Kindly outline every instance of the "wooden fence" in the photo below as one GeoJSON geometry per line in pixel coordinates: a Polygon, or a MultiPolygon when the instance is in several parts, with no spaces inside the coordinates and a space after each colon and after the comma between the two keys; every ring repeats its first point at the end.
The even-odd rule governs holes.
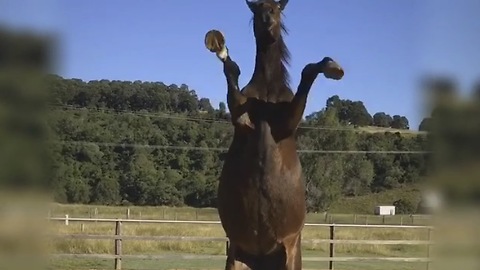
{"type": "MultiPolygon", "coordinates": [[[[328,227],[330,231],[330,235],[329,239],[302,239],[302,243],[318,244],[323,243],[329,243],[329,257],[303,257],[303,261],[316,262],[329,262],[328,269],[334,269],[334,262],[365,261],[413,262],[422,262],[426,263],[426,269],[429,270],[431,261],[430,254],[430,248],[434,243],[431,238],[434,227],[428,226],[400,225],[371,225],[349,224],[322,224],[306,223],[305,226],[322,227],[328,227]],[[426,257],[421,258],[403,257],[335,257],[335,244],[360,244],[383,245],[422,245],[427,246],[427,252],[426,257]],[[355,240],[335,239],[335,233],[337,228],[353,228],[351,227],[364,228],[373,228],[426,229],[428,232],[428,237],[426,241],[418,240],[355,240]]],[[[60,239],[81,239],[114,240],[114,254],[52,254],[51,256],[55,258],[87,258],[110,259],[114,260],[115,269],[122,269],[122,259],[136,259],[153,260],[172,259],[177,258],[180,260],[203,259],[212,259],[225,260],[227,255],[199,255],[183,254],[173,255],[169,254],[161,255],[131,255],[122,253],[122,245],[124,240],[149,241],[180,241],[193,242],[197,241],[212,242],[225,242],[226,246],[226,253],[228,250],[228,238],[224,237],[200,237],[178,236],[132,236],[122,235],[122,224],[127,223],[152,224],[163,224],[167,223],[174,224],[220,224],[220,221],[203,221],[155,220],[125,219],[102,219],[80,218],[72,218],[67,215],[64,217],[51,217],[47,220],[56,221],[63,221],[67,226],[71,222],[94,222],[111,223],[115,224],[115,235],[71,234],[57,234],[49,235],[49,237],[60,239]]]]}
{"type": "MultiPolygon", "coordinates": [[[[50,209],[47,216],[62,216],[69,213],[73,216],[95,219],[100,218],[118,218],[123,216],[127,219],[137,219],[186,220],[219,221],[218,213],[216,209],[192,209],[172,208],[160,207],[153,213],[144,209],[125,207],[115,207],[114,210],[106,211],[101,207],[90,207],[80,211],[77,209],[50,209]]],[[[387,215],[357,214],[348,214],[326,213],[307,213],[307,222],[316,223],[342,224],[385,225],[430,225],[431,215],[387,215]]]]}

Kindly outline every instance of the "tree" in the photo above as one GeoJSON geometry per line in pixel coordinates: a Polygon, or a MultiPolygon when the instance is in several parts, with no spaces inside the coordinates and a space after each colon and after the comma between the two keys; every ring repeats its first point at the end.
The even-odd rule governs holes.
{"type": "Polygon", "coordinates": [[[379,127],[390,127],[393,120],[391,116],[383,112],[379,112],[373,115],[373,125],[379,127]]]}
{"type": "Polygon", "coordinates": [[[199,106],[198,101],[195,96],[191,93],[186,91],[181,91],[178,95],[178,104],[177,106],[178,112],[188,112],[197,111],[199,106]]]}
{"type": "Polygon", "coordinates": [[[358,126],[366,126],[372,124],[372,117],[368,112],[364,105],[362,101],[356,101],[346,100],[340,99],[338,95],[335,95],[327,99],[326,106],[326,110],[335,109],[337,113],[338,118],[342,123],[355,125],[358,126]]]}
{"type": "Polygon", "coordinates": [[[350,124],[349,114],[348,110],[348,106],[351,101],[349,100],[344,100],[340,99],[338,95],[335,95],[327,99],[325,111],[326,109],[326,111],[334,109],[336,111],[337,115],[339,121],[343,123],[350,124]]]}
{"type": "Polygon", "coordinates": [[[207,98],[201,98],[198,103],[198,109],[202,111],[206,111],[210,113],[211,113],[215,110],[214,109],[211,104],[209,99],[207,98]]]}
{"type": "Polygon", "coordinates": [[[219,105],[219,109],[220,113],[226,113],[226,106],[224,102],[220,102],[219,105]]]}
{"type": "Polygon", "coordinates": [[[395,205],[396,214],[415,214],[416,208],[415,204],[410,201],[404,199],[400,199],[393,202],[394,207],[395,205]]]}
{"type": "Polygon", "coordinates": [[[408,120],[405,116],[395,115],[394,115],[391,123],[391,127],[397,129],[401,129],[408,130],[409,128],[409,124],[408,120]]]}
{"type": "Polygon", "coordinates": [[[133,203],[140,205],[152,205],[151,194],[154,190],[160,177],[156,168],[146,152],[138,151],[134,155],[128,166],[126,173],[123,177],[123,188],[124,198],[133,203]]]}
{"type": "Polygon", "coordinates": [[[370,185],[373,180],[374,176],[374,168],[372,162],[370,161],[364,156],[354,155],[356,156],[352,156],[346,157],[346,160],[344,164],[345,175],[343,185],[343,193],[348,196],[354,196],[363,195],[368,193],[370,189],[370,185]]]}
{"type": "Polygon", "coordinates": [[[353,125],[360,126],[367,126],[371,125],[373,120],[371,115],[368,112],[363,103],[363,102],[359,101],[355,101],[348,104],[348,117],[350,121],[353,125]]]}
{"type": "Polygon", "coordinates": [[[96,182],[92,189],[92,193],[91,200],[92,202],[100,204],[115,205],[120,202],[120,189],[118,181],[116,179],[106,176],[108,177],[103,178],[96,182]]]}
{"type": "Polygon", "coordinates": [[[226,108],[226,104],[224,102],[220,102],[219,105],[219,109],[217,113],[217,117],[220,119],[226,119],[228,114],[227,113],[226,108]]]}
{"type": "Polygon", "coordinates": [[[70,203],[77,203],[84,204],[89,203],[90,199],[90,188],[86,180],[85,179],[77,178],[69,178],[67,181],[65,188],[67,200],[70,203]]]}
{"type": "Polygon", "coordinates": [[[305,162],[308,169],[306,182],[307,192],[307,210],[311,212],[314,211],[327,211],[333,203],[334,203],[341,197],[341,188],[343,177],[343,172],[340,159],[331,160],[331,159],[324,157],[312,157],[305,162]]]}

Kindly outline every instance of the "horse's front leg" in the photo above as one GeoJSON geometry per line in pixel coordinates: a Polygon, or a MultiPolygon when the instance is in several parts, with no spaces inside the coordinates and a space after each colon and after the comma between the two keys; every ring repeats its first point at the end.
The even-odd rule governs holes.
{"type": "Polygon", "coordinates": [[[227,94],[227,102],[232,118],[233,125],[247,126],[253,128],[247,113],[247,98],[241,92],[238,83],[239,77],[241,73],[240,69],[236,62],[231,59],[227,46],[226,46],[224,37],[218,30],[211,30],[206,34],[205,41],[206,46],[211,52],[215,52],[217,57],[223,64],[223,69],[227,84],[228,91],[227,94]]]}
{"type": "Polygon", "coordinates": [[[290,131],[295,131],[302,118],[306,105],[308,95],[313,84],[318,74],[323,73],[325,77],[330,79],[339,80],[344,76],[344,72],[340,65],[333,60],[329,57],[325,57],[322,61],[315,63],[307,64],[302,71],[301,78],[296,94],[292,100],[289,105],[289,119],[288,126],[290,131]]]}

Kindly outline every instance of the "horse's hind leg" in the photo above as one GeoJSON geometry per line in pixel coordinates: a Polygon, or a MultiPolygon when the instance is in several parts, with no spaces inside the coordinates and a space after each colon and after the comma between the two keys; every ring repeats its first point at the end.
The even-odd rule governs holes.
{"type": "Polygon", "coordinates": [[[232,242],[229,247],[228,251],[226,263],[225,268],[225,270],[252,270],[251,268],[244,263],[239,260],[238,259],[238,255],[239,255],[235,246],[232,242]]]}
{"type": "Polygon", "coordinates": [[[298,235],[294,235],[284,240],[284,243],[286,255],[286,261],[285,270],[301,270],[302,268],[301,242],[301,233],[296,234],[298,235]]]}

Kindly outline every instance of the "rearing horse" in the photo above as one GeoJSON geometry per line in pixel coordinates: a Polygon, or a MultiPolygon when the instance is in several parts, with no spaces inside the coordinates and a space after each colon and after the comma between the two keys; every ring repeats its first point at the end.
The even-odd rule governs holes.
{"type": "Polygon", "coordinates": [[[230,242],[225,269],[229,270],[238,269],[266,270],[271,269],[300,270],[302,266],[301,255],[301,232],[303,228],[306,214],[305,189],[301,164],[296,152],[297,148],[295,134],[304,112],[309,91],[318,74],[323,73],[325,77],[338,80],[343,77],[343,69],[328,56],[319,62],[306,65],[302,72],[301,80],[295,95],[291,90],[288,83],[288,72],[285,66],[288,62],[289,54],[282,36],[285,29],[281,20],[282,13],[289,0],[266,0],[251,2],[245,1],[253,14],[253,24],[256,43],[256,61],[253,75],[249,83],[241,91],[238,84],[240,72],[238,65],[229,56],[223,35],[219,31],[213,30],[209,31],[205,38],[206,47],[222,61],[227,84],[227,101],[234,129],[234,136],[226,157],[220,179],[218,190],[218,210],[222,225],[230,242]]]}

